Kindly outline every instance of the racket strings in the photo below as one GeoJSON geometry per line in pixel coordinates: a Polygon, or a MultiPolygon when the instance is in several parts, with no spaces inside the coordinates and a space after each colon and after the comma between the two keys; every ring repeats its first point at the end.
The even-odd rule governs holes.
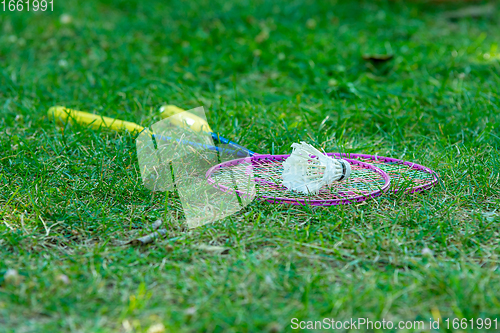
{"type": "Polygon", "coordinates": [[[275,159],[260,158],[258,159],[246,160],[234,165],[227,165],[216,170],[211,176],[216,185],[226,187],[230,187],[230,182],[235,181],[241,183],[248,182],[250,178],[255,185],[255,189],[259,197],[274,198],[280,198],[302,200],[332,201],[368,195],[380,190],[387,182],[382,175],[365,166],[353,164],[351,177],[344,181],[340,182],[336,182],[328,186],[323,187],[317,195],[305,195],[300,193],[287,190],[282,184],[282,178],[281,176],[283,169],[282,163],[284,159],[275,159]]]}
{"type": "Polygon", "coordinates": [[[435,176],[431,173],[424,170],[418,169],[415,168],[402,162],[395,162],[385,161],[377,159],[359,158],[358,159],[364,162],[369,163],[376,165],[390,176],[394,183],[398,183],[400,181],[409,181],[418,184],[422,184],[434,182],[435,176]]]}

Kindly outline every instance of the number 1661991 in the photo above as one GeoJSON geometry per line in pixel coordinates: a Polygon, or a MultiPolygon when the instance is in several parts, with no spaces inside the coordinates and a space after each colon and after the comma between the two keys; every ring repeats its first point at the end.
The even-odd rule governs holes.
{"type": "Polygon", "coordinates": [[[0,8],[4,11],[16,12],[27,11],[53,11],[53,0],[0,0],[0,8]]]}

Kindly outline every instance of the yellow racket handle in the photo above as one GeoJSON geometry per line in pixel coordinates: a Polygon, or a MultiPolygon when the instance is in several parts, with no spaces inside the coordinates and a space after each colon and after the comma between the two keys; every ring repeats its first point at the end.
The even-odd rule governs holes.
{"type": "Polygon", "coordinates": [[[195,131],[200,132],[202,131],[211,133],[213,132],[208,123],[203,119],[174,105],[163,105],[160,109],[160,117],[164,119],[170,117],[169,119],[174,125],[182,127],[188,127],[195,131]]]}
{"type": "Polygon", "coordinates": [[[60,122],[75,122],[81,124],[87,124],[94,128],[105,127],[117,131],[127,130],[132,133],[137,132],[142,132],[145,128],[135,123],[89,113],[75,110],[60,106],[53,106],[48,111],[48,116],[60,122]]]}

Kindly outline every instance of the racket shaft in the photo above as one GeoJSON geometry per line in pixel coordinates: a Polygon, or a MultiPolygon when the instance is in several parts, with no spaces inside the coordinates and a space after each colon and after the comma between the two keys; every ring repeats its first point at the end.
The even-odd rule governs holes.
{"type": "Polygon", "coordinates": [[[217,142],[227,145],[231,148],[232,148],[237,152],[242,152],[237,154],[237,155],[241,157],[248,156],[252,156],[256,154],[256,153],[240,145],[221,136],[217,133],[211,133],[212,138],[217,142]]]}
{"type": "Polygon", "coordinates": [[[236,147],[229,145],[229,149],[225,147],[219,147],[211,145],[195,142],[177,139],[168,136],[160,135],[153,135],[154,139],[162,141],[170,141],[168,142],[174,141],[197,148],[202,149],[206,149],[219,152],[228,155],[232,155],[238,157],[244,157],[253,156],[254,153],[243,147],[236,145],[236,147]],[[251,153],[252,155],[248,154],[251,153]]]}

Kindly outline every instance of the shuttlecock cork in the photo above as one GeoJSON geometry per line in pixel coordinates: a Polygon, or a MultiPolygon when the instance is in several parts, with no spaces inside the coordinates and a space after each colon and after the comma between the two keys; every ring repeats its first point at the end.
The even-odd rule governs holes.
{"type": "Polygon", "coordinates": [[[340,181],[349,177],[351,172],[351,168],[349,163],[342,159],[336,159],[325,154],[305,142],[292,144],[293,152],[283,163],[282,184],[290,190],[300,192],[304,194],[317,194],[323,186],[331,184],[336,181],[340,181]]]}

